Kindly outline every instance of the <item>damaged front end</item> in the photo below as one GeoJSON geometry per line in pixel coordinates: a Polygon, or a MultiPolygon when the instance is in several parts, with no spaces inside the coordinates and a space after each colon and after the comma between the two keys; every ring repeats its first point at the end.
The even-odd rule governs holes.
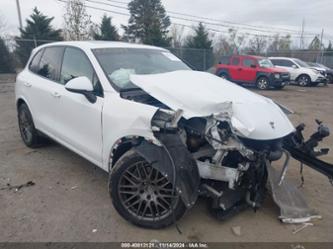
{"type": "MultiPolygon", "coordinates": [[[[305,222],[319,215],[309,208],[300,190],[285,178],[291,157],[327,176],[332,180],[333,168],[331,164],[321,161],[317,157],[327,153],[328,149],[317,150],[318,143],[329,134],[329,129],[319,122],[318,130],[306,141],[301,133],[305,125],[299,125],[296,130],[286,115],[288,110],[269,99],[251,92],[207,73],[190,71],[177,71],[168,73],[149,75],[131,75],[131,81],[143,90],[138,93],[131,92],[131,96],[126,95],[126,99],[154,106],[159,108],[151,120],[151,131],[159,143],[151,143],[143,139],[132,148],[153,168],[161,173],[171,184],[175,200],[181,199],[187,209],[192,207],[199,196],[208,197],[211,214],[223,220],[251,206],[255,211],[261,206],[267,192],[266,188],[268,180],[274,201],[280,207],[280,221],[291,223],[305,222]]],[[[151,221],[154,225],[157,218],[151,215],[151,221]]],[[[160,205],[160,198],[155,197],[156,205],[160,205]]],[[[141,206],[137,206],[137,213],[142,214],[141,206]]],[[[177,217],[179,209],[169,209],[174,212],[177,217]]],[[[153,185],[154,190],[159,190],[159,186],[153,185]]],[[[141,217],[136,223],[141,225],[141,217]]],[[[146,199],[144,194],[143,202],[148,203],[146,199]]],[[[129,195],[125,198],[133,198],[129,195]]]]}
{"type": "Polygon", "coordinates": [[[266,194],[266,185],[268,178],[272,191],[273,198],[281,210],[280,219],[284,222],[292,223],[305,222],[319,215],[309,208],[299,189],[284,179],[288,167],[290,156],[316,170],[332,179],[333,173],[331,165],[316,158],[318,156],[327,153],[327,148],[315,152],[315,148],[322,139],[330,134],[328,129],[321,124],[316,132],[308,141],[304,141],[302,134],[303,125],[297,127],[296,131],[282,138],[270,140],[259,140],[249,139],[241,136],[239,131],[235,129],[232,123],[232,103],[226,103],[223,112],[206,117],[185,119],[182,115],[182,111],[158,110],[154,116],[151,123],[155,137],[161,142],[162,146],[158,146],[144,141],[134,149],[154,167],[154,165],[174,183],[175,191],[181,198],[187,208],[193,207],[199,195],[208,197],[210,201],[210,210],[219,219],[225,219],[248,207],[256,209],[260,207],[266,194]],[[280,173],[272,166],[272,162],[277,161],[284,157],[284,163],[280,173]]]}

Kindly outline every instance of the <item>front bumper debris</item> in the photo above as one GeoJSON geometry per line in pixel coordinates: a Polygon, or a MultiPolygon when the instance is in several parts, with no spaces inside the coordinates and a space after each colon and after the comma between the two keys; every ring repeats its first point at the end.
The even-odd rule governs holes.
{"type": "Polygon", "coordinates": [[[282,222],[287,223],[302,223],[311,221],[313,219],[317,219],[321,217],[317,212],[309,208],[303,195],[296,185],[285,179],[280,184],[280,173],[266,160],[266,166],[269,180],[272,192],[273,199],[280,209],[280,214],[279,218],[282,222]]]}

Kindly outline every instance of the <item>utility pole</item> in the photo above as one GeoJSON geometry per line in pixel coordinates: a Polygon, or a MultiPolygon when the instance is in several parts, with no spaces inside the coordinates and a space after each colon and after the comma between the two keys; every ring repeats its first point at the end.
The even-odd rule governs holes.
{"type": "Polygon", "coordinates": [[[301,30],[300,43],[300,49],[303,49],[304,47],[304,30],[305,24],[305,20],[303,17],[301,30]]]}
{"type": "Polygon", "coordinates": [[[20,29],[24,28],[22,26],[22,21],[21,12],[19,0],[16,0],[16,1],[17,8],[19,21],[20,29]]]}
{"type": "Polygon", "coordinates": [[[321,54],[320,63],[323,63],[323,55],[324,49],[323,46],[324,48],[322,41],[323,43],[323,39],[324,29],[322,29],[320,41],[320,46],[321,54]]]}

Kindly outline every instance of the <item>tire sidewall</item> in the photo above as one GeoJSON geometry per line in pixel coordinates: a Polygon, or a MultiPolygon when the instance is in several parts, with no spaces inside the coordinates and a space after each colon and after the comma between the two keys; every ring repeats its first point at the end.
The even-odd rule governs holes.
{"type": "Polygon", "coordinates": [[[261,90],[265,90],[269,89],[270,85],[270,82],[268,78],[264,76],[262,76],[258,78],[256,82],[256,84],[257,88],[261,90]],[[265,88],[260,87],[260,83],[259,85],[260,80],[262,80],[262,79],[266,80],[267,83],[265,88]]]}
{"type": "Polygon", "coordinates": [[[229,80],[229,77],[227,73],[221,73],[220,72],[219,77],[226,80],[229,80]]]}
{"type": "Polygon", "coordinates": [[[21,137],[26,146],[31,147],[36,147],[38,144],[38,133],[35,127],[31,113],[27,105],[25,104],[21,104],[18,109],[18,123],[21,137]],[[31,130],[32,135],[31,139],[28,141],[25,139],[23,133],[22,135],[21,120],[21,113],[24,112],[27,117],[32,127],[32,132],[31,130]]]}
{"type": "Polygon", "coordinates": [[[114,167],[111,171],[109,175],[109,193],[113,204],[118,213],[126,220],[140,227],[154,229],[158,229],[166,227],[170,225],[179,219],[185,214],[186,208],[182,201],[180,197],[178,197],[177,205],[174,209],[173,214],[172,213],[164,218],[153,222],[144,220],[140,220],[139,218],[132,215],[122,204],[118,190],[118,185],[120,181],[122,174],[133,164],[144,159],[137,154],[134,150],[130,150],[123,155],[116,163],[114,167]]]}
{"type": "Polygon", "coordinates": [[[311,84],[311,80],[310,76],[303,74],[302,76],[301,74],[297,80],[298,85],[304,87],[310,86],[311,84]],[[307,83],[302,85],[300,81],[303,77],[307,78],[308,79],[307,83]]]}

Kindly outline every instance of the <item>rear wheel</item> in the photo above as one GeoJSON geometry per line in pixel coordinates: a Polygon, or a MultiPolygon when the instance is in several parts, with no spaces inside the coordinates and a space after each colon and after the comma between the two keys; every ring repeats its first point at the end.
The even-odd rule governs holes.
{"type": "Polygon", "coordinates": [[[153,167],[133,150],[130,150],[123,155],[116,164],[110,175],[109,189],[113,204],[122,217],[136,225],[147,228],[162,228],[170,225],[185,213],[186,208],[179,196],[175,194],[172,183],[159,171],[153,167]]]}
{"type": "Polygon", "coordinates": [[[21,137],[26,146],[33,148],[39,147],[44,144],[44,143],[47,139],[41,136],[37,129],[35,127],[32,116],[28,107],[25,103],[22,103],[18,108],[18,121],[21,137]]]}
{"type": "Polygon", "coordinates": [[[301,86],[305,87],[306,86],[310,86],[311,82],[311,78],[307,75],[300,75],[297,80],[298,85],[301,86]]]}
{"type": "Polygon", "coordinates": [[[223,79],[229,80],[227,79],[229,79],[228,74],[224,73],[221,73],[219,76],[223,79]]]}
{"type": "Polygon", "coordinates": [[[266,77],[262,76],[263,77],[259,77],[257,80],[256,84],[257,88],[261,90],[265,90],[269,88],[270,82],[269,84],[269,79],[266,77]]]}

